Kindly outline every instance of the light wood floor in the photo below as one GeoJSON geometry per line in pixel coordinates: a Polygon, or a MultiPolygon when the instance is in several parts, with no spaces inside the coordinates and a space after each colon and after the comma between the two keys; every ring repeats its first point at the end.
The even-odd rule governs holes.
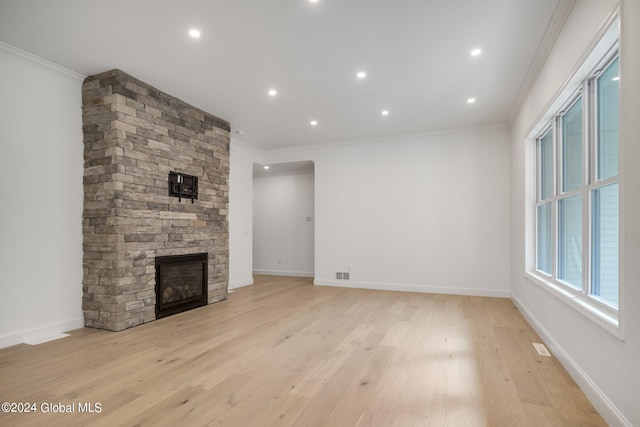
{"type": "Polygon", "coordinates": [[[38,414],[0,414],[0,425],[95,426],[344,426],[602,426],[606,424],[555,358],[538,356],[531,344],[540,340],[508,299],[452,296],[316,287],[307,279],[257,276],[255,285],[235,290],[227,301],[183,313],[118,333],[89,329],[75,330],[70,337],[35,346],[21,345],[0,350],[0,401],[37,403],[38,414]],[[40,413],[40,403],[76,403],[74,414],[40,413]],[[101,403],[102,413],[78,413],[78,402],[101,403]]]}

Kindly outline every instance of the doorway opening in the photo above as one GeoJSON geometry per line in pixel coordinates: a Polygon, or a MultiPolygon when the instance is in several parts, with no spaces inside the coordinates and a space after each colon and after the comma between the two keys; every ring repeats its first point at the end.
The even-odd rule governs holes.
{"type": "Polygon", "coordinates": [[[253,176],[253,274],[304,277],[314,277],[315,254],[315,170],[313,161],[296,162],[265,165],[254,164],[253,176]]]}

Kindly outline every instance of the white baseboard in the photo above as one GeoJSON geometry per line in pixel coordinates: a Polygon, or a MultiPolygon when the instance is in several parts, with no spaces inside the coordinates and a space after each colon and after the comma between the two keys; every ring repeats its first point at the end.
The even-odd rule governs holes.
{"type": "Polygon", "coordinates": [[[583,391],[594,406],[610,426],[632,427],[632,425],[617,408],[590,377],[586,374],[576,362],[553,337],[549,332],[514,294],[510,297],[516,306],[536,332],[540,336],[551,352],[560,362],[570,375],[583,391]]]}
{"type": "Polygon", "coordinates": [[[457,295],[493,297],[510,298],[511,294],[509,290],[493,289],[452,288],[437,287],[426,285],[364,282],[349,280],[315,279],[313,285],[365,289],[411,292],[457,295]]]}
{"type": "Polygon", "coordinates": [[[252,274],[261,275],[279,276],[300,277],[306,277],[313,278],[315,273],[311,272],[291,271],[281,270],[258,269],[254,269],[252,274]]]}
{"type": "Polygon", "coordinates": [[[230,282],[229,285],[228,289],[230,290],[246,286],[253,285],[254,283],[253,278],[249,278],[249,279],[238,280],[233,282],[230,282]]]}
{"type": "Polygon", "coordinates": [[[0,348],[3,348],[23,343],[32,343],[45,342],[49,340],[53,337],[62,337],[62,333],[72,330],[82,328],[84,327],[84,318],[80,317],[81,318],[70,319],[58,322],[48,324],[29,329],[11,332],[1,335],[0,336],[0,348]]]}

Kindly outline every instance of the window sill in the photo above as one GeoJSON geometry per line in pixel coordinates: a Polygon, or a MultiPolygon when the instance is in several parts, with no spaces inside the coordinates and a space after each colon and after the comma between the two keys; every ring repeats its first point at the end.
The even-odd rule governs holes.
{"type": "Polygon", "coordinates": [[[542,275],[530,272],[526,272],[525,277],[559,299],[582,315],[596,324],[620,340],[624,340],[624,335],[620,327],[619,318],[619,312],[613,309],[608,308],[603,304],[591,297],[542,275]]]}

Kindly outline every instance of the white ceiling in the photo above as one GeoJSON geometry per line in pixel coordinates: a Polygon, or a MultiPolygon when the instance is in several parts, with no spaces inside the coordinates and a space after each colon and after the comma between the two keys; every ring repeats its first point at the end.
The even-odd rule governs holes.
{"type": "Polygon", "coordinates": [[[550,34],[573,0],[320,0],[316,3],[299,0],[0,0],[0,40],[87,76],[118,68],[176,97],[231,122],[234,137],[257,148],[268,149],[343,142],[507,122],[528,87],[528,83],[545,54],[550,34]],[[187,35],[189,28],[199,28],[203,36],[196,40],[187,35]],[[468,54],[475,46],[483,48],[483,55],[473,58],[468,54]],[[369,75],[361,81],[354,74],[362,69],[369,75]],[[271,87],[278,89],[276,98],[266,94],[271,87]],[[308,124],[313,118],[320,123],[314,128],[308,124]],[[469,97],[477,98],[476,104],[466,104],[469,97]],[[387,117],[380,115],[384,108],[391,112],[387,117]]]}

